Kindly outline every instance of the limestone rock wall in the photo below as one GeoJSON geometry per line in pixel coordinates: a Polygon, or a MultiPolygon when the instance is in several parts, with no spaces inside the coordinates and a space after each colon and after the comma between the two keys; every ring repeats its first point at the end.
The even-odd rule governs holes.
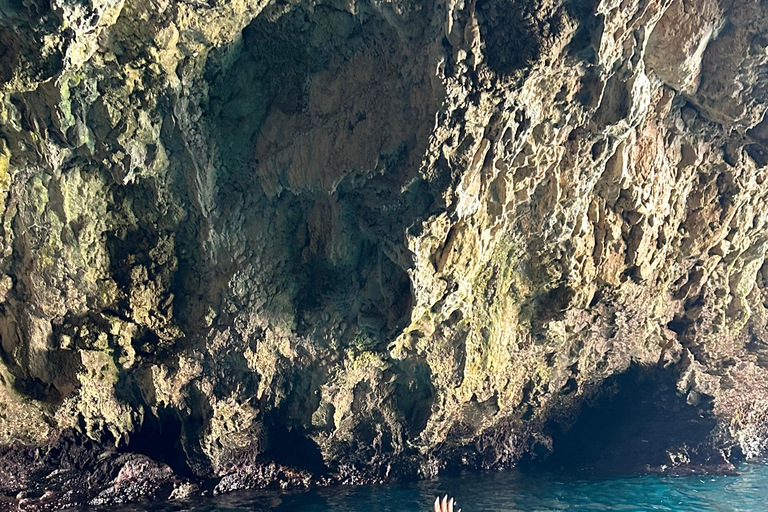
{"type": "MultiPolygon", "coordinates": [[[[221,491],[279,481],[357,482],[432,475],[445,466],[504,467],[551,452],[554,433],[573,424],[582,405],[613,391],[608,382],[632,368],[671,373],[679,398],[714,424],[707,437],[669,446],[667,465],[714,464],[762,454],[768,442],[768,266],[764,261],[768,244],[768,5],[762,0],[539,1],[517,0],[360,0],[316,2],[97,0],[0,1],[0,446],[47,445],[71,431],[97,446],[149,454],[188,479],[221,478],[221,491]]],[[[10,478],[2,489],[9,496],[32,484],[10,478]]]]}

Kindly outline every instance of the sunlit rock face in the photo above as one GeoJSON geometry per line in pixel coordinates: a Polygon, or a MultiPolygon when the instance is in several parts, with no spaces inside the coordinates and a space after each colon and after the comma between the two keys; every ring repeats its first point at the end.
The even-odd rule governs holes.
{"type": "Polygon", "coordinates": [[[639,422],[654,436],[653,457],[635,450],[636,466],[695,471],[763,454],[768,444],[768,209],[768,7],[763,0],[680,0],[531,2],[502,0],[273,2],[242,0],[210,2],[17,0],[0,4],[0,492],[43,508],[82,502],[119,503],[139,496],[174,497],[192,493],[206,479],[220,492],[246,487],[366,482],[430,476],[447,467],[499,468],[542,459],[599,419],[602,432],[611,432],[611,414],[594,413],[601,403],[642,393],[639,422]]]}

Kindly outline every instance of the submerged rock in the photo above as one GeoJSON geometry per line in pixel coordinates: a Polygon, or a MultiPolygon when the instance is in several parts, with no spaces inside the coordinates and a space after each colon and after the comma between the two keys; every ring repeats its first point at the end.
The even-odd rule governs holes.
{"type": "MultiPolygon", "coordinates": [[[[763,454],[768,444],[768,266],[765,261],[768,182],[768,11],[756,0],[528,2],[524,0],[287,2],[245,1],[181,2],[130,0],[42,3],[24,0],[0,4],[0,505],[45,509],[80,503],[109,504],[246,488],[373,482],[432,476],[447,467],[501,468],[546,458],[587,426],[598,424],[630,447],[634,466],[677,471],[718,468],[763,454]],[[612,398],[642,394],[637,406],[645,432],[628,429],[611,416],[612,398]],[[653,449],[641,448],[645,433],[654,432],[653,449]]],[[[627,454],[595,446],[609,466],[627,454]]]]}

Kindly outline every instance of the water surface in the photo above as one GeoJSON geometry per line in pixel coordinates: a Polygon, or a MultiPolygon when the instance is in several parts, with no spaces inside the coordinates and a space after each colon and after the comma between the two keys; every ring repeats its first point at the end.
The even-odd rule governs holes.
{"type": "Polygon", "coordinates": [[[768,511],[768,464],[743,465],[738,476],[676,476],[646,475],[597,478],[567,476],[549,472],[524,473],[518,472],[467,474],[414,483],[380,486],[340,487],[318,489],[306,492],[241,492],[210,499],[204,502],[167,504],[151,508],[152,512],[193,511],[202,512],[427,512],[435,496],[450,492],[465,512],[541,512],[569,510],[578,511],[661,511],[684,512],[694,511],[763,512],[768,511]]]}

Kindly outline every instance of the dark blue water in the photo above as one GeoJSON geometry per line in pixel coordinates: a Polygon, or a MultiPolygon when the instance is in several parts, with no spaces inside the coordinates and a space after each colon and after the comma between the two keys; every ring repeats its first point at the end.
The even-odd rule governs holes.
{"type": "Polygon", "coordinates": [[[153,509],[157,511],[242,512],[268,511],[281,512],[429,512],[435,496],[448,493],[455,497],[464,512],[537,512],[570,510],[577,511],[665,511],[680,512],[697,511],[768,512],[768,464],[752,464],[741,467],[739,476],[671,476],[649,475],[603,478],[566,477],[552,473],[526,474],[515,472],[472,474],[401,485],[326,488],[300,493],[251,492],[226,495],[204,502],[168,505],[153,509]]]}

